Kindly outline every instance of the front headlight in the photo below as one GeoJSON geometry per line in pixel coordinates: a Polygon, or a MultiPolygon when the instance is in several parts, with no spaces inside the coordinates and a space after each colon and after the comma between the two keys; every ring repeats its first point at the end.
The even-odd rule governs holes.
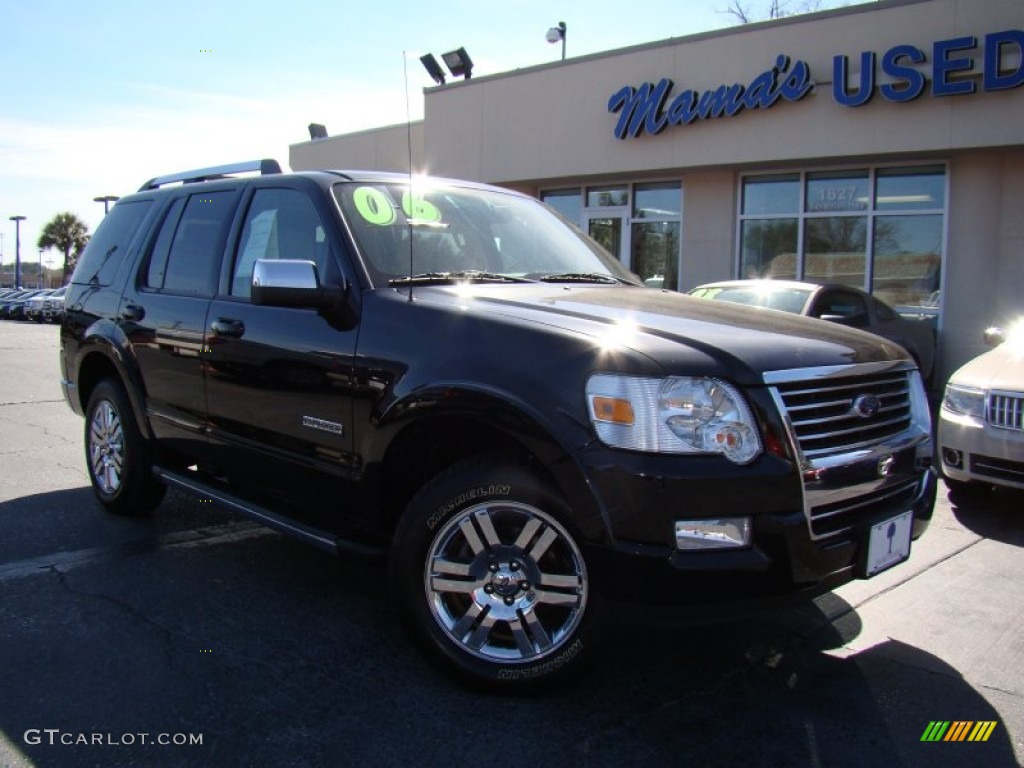
{"type": "Polygon", "coordinates": [[[646,452],[686,454],[720,454],[738,464],[747,464],[761,454],[761,444],[757,426],[749,407],[736,388],[720,380],[704,377],[673,377],[656,379],[607,374],[593,374],[586,384],[586,397],[590,417],[599,438],[608,446],[646,452]]]}
{"type": "Polygon", "coordinates": [[[944,409],[960,414],[967,415],[980,420],[984,420],[986,391],[954,384],[947,384],[942,405],[944,409]]]}

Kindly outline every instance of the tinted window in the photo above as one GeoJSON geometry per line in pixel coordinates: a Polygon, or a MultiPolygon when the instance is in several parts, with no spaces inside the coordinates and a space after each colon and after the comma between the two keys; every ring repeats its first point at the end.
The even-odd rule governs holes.
{"type": "Polygon", "coordinates": [[[119,203],[105,216],[83,253],[74,272],[73,282],[84,283],[95,282],[102,286],[110,285],[127,252],[130,243],[138,231],[142,222],[152,205],[151,199],[119,203]]]}
{"type": "Polygon", "coordinates": [[[313,261],[324,276],[328,250],[325,232],[320,219],[310,199],[304,193],[287,189],[261,189],[256,192],[248,212],[240,241],[232,279],[231,295],[248,297],[251,292],[253,265],[257,259],[284,259],[313,261]]]}
{"type": "Polygon", "coordinates": [[[185,202],[185,198],[178,198],[173,202],[166,215],[162,224],[150,258],[145,282],[145,286],[152,288],[162,288],[170,249],[174,236],[175,230],[185,202]]]}
{"type": "Polygon", "coordinates": [[[873,303],[876,315],[881,322],[890,322],[898,319],[898,315],[887,305],[876,299],[873,303]]]}
{"type": "Polygon", "coordinates": [[[152,287],[178,293],[212,295],[220,262],[226,225],[233,210],[235,191],[193,193],[188,199],[175,227],[173,211],[166,218],[155,246],[150,266],[148,284],[152,287]],[[161,283],[160,265],[169,232],[173,226],[173,235],[167,255],[161,283]]]}
{"type": "Polygon", "coordinates": [[[858,327],[866,326],[868,322],[867,306],[865,300],[861,295],[844,291],[831,291],[821,294],[812,313],[814,317],[830,319],[839,319],[845,324],[858,327]]]}

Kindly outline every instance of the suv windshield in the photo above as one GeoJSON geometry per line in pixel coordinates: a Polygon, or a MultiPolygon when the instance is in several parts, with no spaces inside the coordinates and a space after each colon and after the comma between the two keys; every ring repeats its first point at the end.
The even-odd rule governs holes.
{"type": "Polygon", "coordinates": [[[600,282],[637,281],[613,256],[542,204],[529,198],[486,189],[379,182],[375,183],[345,183],[335,185],[334,192],[376,284],[419,278],[543,280],[542,279],[600,282]]]}

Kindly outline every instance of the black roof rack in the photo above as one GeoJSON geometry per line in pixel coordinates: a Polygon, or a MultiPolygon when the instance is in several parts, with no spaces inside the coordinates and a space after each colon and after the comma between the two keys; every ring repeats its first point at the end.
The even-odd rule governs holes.
{"type": "Polygon", "coordinates": [[[262,159],[187,171],[153,178],[143,184],[139,191],[145,191],[155,189],[166,184],[181,182],[186,184],[225,178],[235,174],[258,171],[263,175],[282,173],[281,167],[278,162],[272,159],[262,159]]]}

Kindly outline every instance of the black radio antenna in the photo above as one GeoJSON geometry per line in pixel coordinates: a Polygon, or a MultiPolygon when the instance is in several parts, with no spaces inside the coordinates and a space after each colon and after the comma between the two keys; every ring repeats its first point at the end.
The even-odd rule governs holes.
{"type": "MultiPolygon", "coordinates": [[[[413,161],[412,138],[411,113],[409,95],[409,84],[407,60],[407,51],[403,51],[403,65],[405,100],[407,123],[407,151],[410,201],[412,198],[413,172],[413,161]]],[[[413,277],[414,273],[413,254],[414,235],[411,216],[406,213],[409,244],[409,286],[408,301],[413,302],[413,277]]]]}

